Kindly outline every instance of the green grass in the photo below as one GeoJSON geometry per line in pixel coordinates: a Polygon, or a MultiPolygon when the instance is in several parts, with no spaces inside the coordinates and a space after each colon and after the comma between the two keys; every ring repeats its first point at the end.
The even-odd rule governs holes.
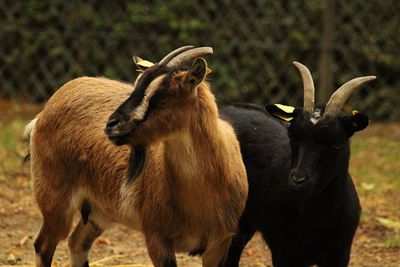
{"type": "Polygon", "coordinates": [[[393,247],[400,247],[400,235],[395,235],[385,240],[382,244],[383,246],[391,248],[391,247],[395,248],[393,247]]]}
{"type": "Polygon", "coordinates": [[[365,132],[353,137],[351,146],[352,150],[352,154],[350,167],[350,171],[354,179],[362,186],[358,189],[365,193],[377,191],[394,190],[400,192],[400,124],[377,124],[370,127],[372,129],[366,129],[365,132]]]}
{"type": "Polygon", "coordinates": [[[41,108],[41,107],[33,105],[19,105],[14,102],[1,101],[0,104],[0,181],[8,180],[18,174],[26,172],[26,168],[22,168],[23,159],[28,150],[28,145],[22,140],[22,133],[27,122],[35,116],[41,108]]]}
{"type": "Polygon", "coordinates": [[[26,122],[20,119],[16,119],[9,122],[6,122],[0,119],[0,129],[2,129],[0,132],[0,180],[4,180],[10,177],[19,172],[21,168],[24,155],[27,151],[27,144],[24,144],[22,137],[22,133],[26,122]]]}
{"type": "Polygon", "coordinates": [[[362,132],[354,136],[351,143],[352,153],[350,165],[350,172],[355,180],[358,192],[362,201],[363,211],[361,218],[361,222],[377,225],[382,225],[391,233],[384,236],[382,236],[379,242],[381,246],[389,248],[400,247],[400,232],[399,228],[400,220],[400,212],[399,208],[400,198],[400,124],[390,123],[372,125],[362,132]]]}

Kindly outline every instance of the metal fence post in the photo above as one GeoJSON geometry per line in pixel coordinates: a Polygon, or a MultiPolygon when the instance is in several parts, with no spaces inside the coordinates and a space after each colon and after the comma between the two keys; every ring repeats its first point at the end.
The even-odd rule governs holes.
{"type": "Polygon", "coordinates": [[[326,0],[326,5],[324,13],[323,24],[323,33],[321,43],[321,47],[319,67],[320,79],[320,87],[318,91],[318,99],[317,97],[319,103],[326,103],[330,96],[333,92],[334,88],[333,67],[334,59],[333,51],[334,31],[334,22],[335,4],[335,0],[326,0]]]}

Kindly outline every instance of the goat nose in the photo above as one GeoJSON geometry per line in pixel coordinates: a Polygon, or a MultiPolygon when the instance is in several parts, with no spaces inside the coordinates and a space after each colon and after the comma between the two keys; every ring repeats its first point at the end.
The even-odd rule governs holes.
{"type": "Polygon", "coordinates": [[[299,176],[293,175],[292,178],[293,182],[297,185],[299,185],[306,181],[307,180],[306,176],[299,176]]]}
{"type": "Polygon", "coordinates": [[[119,123],[120,125],[120,120],[113,118],[111,119],[107,122],[106,127],[108,129],[112,128],[118,125],[119,123]]]}

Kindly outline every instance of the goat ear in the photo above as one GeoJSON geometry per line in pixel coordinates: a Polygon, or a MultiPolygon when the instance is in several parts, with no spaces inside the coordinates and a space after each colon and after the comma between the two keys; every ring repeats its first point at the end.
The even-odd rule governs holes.
{"type": "Polygon", "coordinates": [[[137,56],[133,56],[133,61],[137,68],[138,73],[139,72],[142,72],[146,70],[148,68],[154,65],[155,64],[151,62],[143,59],[137,56]]]}
{"type": "Polygon", "coordinates": [[[184,83],[187,90],[191,92],[204,80],[207,74],[207,63],[205,59],[203,58],[197,58],[187,72],[184,83]]]}
{"type": "Polygon", "coordinates": [[[351,137],[355,132],[360,131],[364,129],[368,126],[369,122],[369,118],[366,115],[356,112],[353,111],[353,115],[351,116],[347,116],[341,119],[342,123],[344,127],[348,137],[351,137]]]}
{"type": "Polygon", "coordinates": [[[280,104],[270,104],[265,107],[268,112],[273,116],[277,118],[288,122],[292,120],[295,116],[296,112],[295,113],[296,109],[293,107],[280,104]]]}

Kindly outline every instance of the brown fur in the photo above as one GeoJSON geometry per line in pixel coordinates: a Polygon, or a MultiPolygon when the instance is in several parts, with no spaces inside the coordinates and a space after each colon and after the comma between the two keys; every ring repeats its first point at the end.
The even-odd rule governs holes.
{"type": "MultiPolygon", "coordinates": [[[[166,258],[175,260],[174,250],[191,251],[206,245],[202,266],[217,266],[225,254],[245,204],[247,193],[247,180],[238,142],[231,126],[219,118],[215,100],[206,82],[201,83],[195,92],[182,103],[172,102],[150,122],[141,133],[142,142],[149,143],[147,161],[142,173],[133,183],[125,184],[128,167],[129,147],[116,147],[105,135],[104,130],[108,117],[131,93],[133,89],[130,85],[102,78],[83,77],[74,80],[61,87],[48,102],[31,129],[31,155],[33,190],[44,220],[35,245],[38,256],[37,266],[48,266],[48,256],[50,261],[58,241],[67,237],[70,229],[73,214],[80,209],[85,198],[90,204],[91,212],[88,224],[79,223],[69,241],[72,266],[83,266],[92,241],[112,222],[119,222],[143,231],[154,266],[163,266],[166,258]],[[169,134],[163,135],[150,130],[160,127],[170,128],[169,134]]],[[[179,89],[171,81],[171,88],[179,89]]],[[[180,93],[171,91],[171,96],[180,93]]]]}

